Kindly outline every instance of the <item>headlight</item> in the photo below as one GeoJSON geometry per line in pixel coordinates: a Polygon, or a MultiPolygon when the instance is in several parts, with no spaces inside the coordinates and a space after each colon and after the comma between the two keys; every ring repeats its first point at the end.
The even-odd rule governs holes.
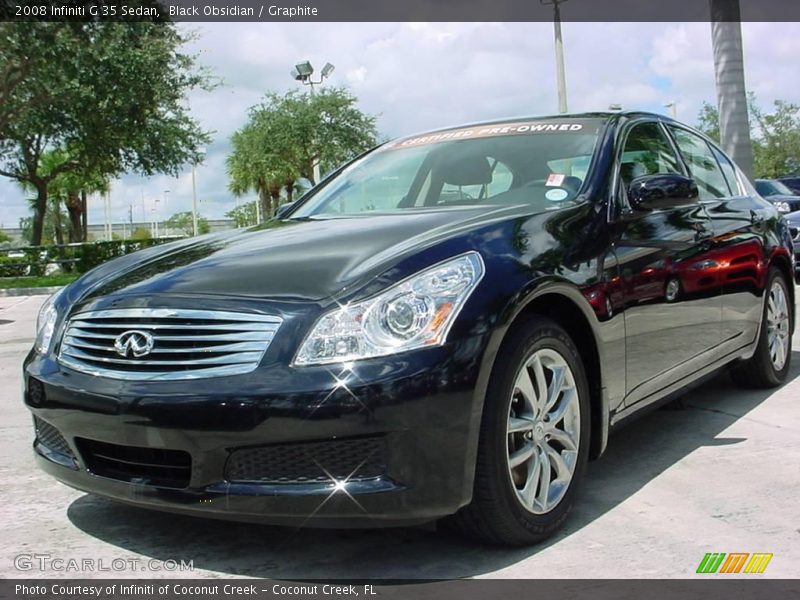
{"type": "Polygon", "coordinates": [[[50,348],[58,315],[55,305],[56,301],[66,288],[62,288],[47,299],[42,306],[38,315],[36,327],[36,336],[35,347],[36,351],[42,354],[47,354],[50,348]]]}
{"type": "Polygon", "coordinates": [[[773,203],[776,209],[781,213],[787,213],[791,212],[791,209],[790,204],[784,201],[778,201],[773,203]]]}
{"type": "Polygon", "coordinates": [[[477,252],[469,252],[426,269],[393,286],[374,298],[339,308],[320,317],[300,348],[294,361],[295,365],[330,364],[386,355],[443,344],[451,326],[467,299],[483,276],[484,270],[483,261],[477,252]]]}

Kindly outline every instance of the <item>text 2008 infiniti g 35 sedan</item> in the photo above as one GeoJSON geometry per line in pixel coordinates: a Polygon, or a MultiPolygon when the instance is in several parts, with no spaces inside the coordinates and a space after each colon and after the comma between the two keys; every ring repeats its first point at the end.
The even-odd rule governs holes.
{"type": "Polygon", "coordinates": [[[611,428],[725,366],[744,386],[779,386],[788,373],[794,314],[793,256],[789,228],[715,143],[675,121],[648,113],[592,114],[474,124],[388,142],[340,169],[272,221],[253,229],[191,239],[150,249],[103,264],[54,296],[42,308],[35,347],[25,361],[25,402],[35,417],[35,453],[42,468],[69,486],[135,505],[208,517],[336,527],[412,524],[443,518],[470,535],[501,544],[527,544],[543,539],[561,526],[573,505],[588,460],[602,455],[611,428]]]}

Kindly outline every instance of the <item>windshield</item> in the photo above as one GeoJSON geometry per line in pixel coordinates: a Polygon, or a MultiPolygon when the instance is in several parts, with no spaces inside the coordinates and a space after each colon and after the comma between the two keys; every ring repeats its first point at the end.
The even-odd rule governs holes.
{"type": "Polygon", "coordinates": [[[759,194],[763,196],[782,195],[794,195],[793,191],[780,181],[773,181],[761,180],[756,182],[756,187],[759,194]]]}
{"type": "Polygon", "coordinates": [[[597,119],[534,120],[456,129],[391,142],[350,165],[294,211],[289,218],[349,216],[375,212],[394,212],[462,205],[530,204],[540,209],[559,207],[575,200],[585,180],[603,120],[597,119]]]}

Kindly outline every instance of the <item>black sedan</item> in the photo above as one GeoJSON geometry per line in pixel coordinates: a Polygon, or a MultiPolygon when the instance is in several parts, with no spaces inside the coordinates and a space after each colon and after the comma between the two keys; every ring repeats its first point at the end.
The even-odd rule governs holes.
{"type": "Polygon", "coordinates": [[[209,517],[311,526],[381,527],[444,519],[471,536],[497,543],[530,544],[554,534],[571,510],[588,461],[602,456],[610,431],[632,416],[668,400],[685,387],[725,367],[745,386],[777,387],[787,376],[794,319],[793,257],[788,225],[712,141],[680,123],[649,113],[591,114],[485,122],[387,142],[334,173],[276,219],[252,229],[180,241],[107,262],[56,294],[41,309],[35,346],[24,362],[24,398],[35,419],[35,454],[42,468],[69,486],[139,506],[209,517]]]}
{"type": "Polygon", "coordinates": [[[800,175],[789,175],[787,176],[783,176],[778,179],[779,183],[780,182],[788,188],[789,188],[792,193],[796,195],[800,195],[800,175]]]}
{"type": "Polygon", "coordinates": [[[758,193],[777,208],[779,212],[784,213],[794,212],[800,210],[800,196],[797,195],[788,187],[782,181],[773,179],[756,179],[754,183],[758,193]]]}

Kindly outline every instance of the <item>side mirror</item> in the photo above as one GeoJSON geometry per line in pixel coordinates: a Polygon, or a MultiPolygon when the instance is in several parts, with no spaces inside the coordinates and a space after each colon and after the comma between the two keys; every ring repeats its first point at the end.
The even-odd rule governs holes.
{"type": "Polygon", "coordinates": [[[633,180],[628,188],[628,197],[631,208],[635,211],[648,211],[671,208],[691,203],[698,198],[698,187],[693,179],[677,174],[659,174],[639,177],[633,180]]]}
{"type": "Polygon", "coordinates": [[[285,203],[277,208],[275,215],[276,219],[280,219],[295,205],[296,201],[285,203]]]}

